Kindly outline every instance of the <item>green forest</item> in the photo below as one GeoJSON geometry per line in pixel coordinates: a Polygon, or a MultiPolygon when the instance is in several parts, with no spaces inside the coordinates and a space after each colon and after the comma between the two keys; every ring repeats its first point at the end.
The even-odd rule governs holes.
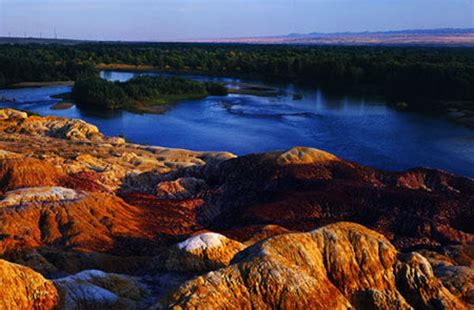
{"type": "Polygon", "coordinates": [[[149,111],[150,106],[163,105],[168,105],[178,100],[198,98],[210,95],[226,95],[227,93],[223,85],[212,83],[206,83],[175,77],[138,76],[126,82],[112,82],[96,78],[81,79],[76,82],[73,88],[72,95],[79,106],[94,108],[100,108],[112,110],[117,109],[124,109],[149,111]]]}
{"type": "Polygon", "coordinates": [[[369,91],[382,95],[391,100],[474,100],[474,54],[471,49],[465,48],[379,47],[296,46],[278,45],[212,44],[131,44],[91,43],[75,45],[41,45],[37,44],[15,45],[0,45],[0,85],[5,86],[14,82],[31,81],[80,80],[98,76],[98,65],[117,64],[125,64],[141,66],[152,66],[154,70],[170,72],[196,72],[217,75],[229,75],[290,80],[313,84],[328,88],[355,91],[369,91]]]}

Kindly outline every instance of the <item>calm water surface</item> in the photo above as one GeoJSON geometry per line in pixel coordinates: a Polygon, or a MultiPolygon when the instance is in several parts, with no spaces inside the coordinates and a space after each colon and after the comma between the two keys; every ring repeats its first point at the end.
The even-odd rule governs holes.
{"type": "MultiPolygon", "coordinates": [[[[0,90],[0,97],[15,98],[17,103],[0,103],[1,107],[11,107],[33,111],[43,115],[54,115],[82,119],[98,126],[101,131],[108,135],[124,134],[127,139],[137,143],[210,151],[229,151],[240,155],[250,153],[290,148],[297,145],[311,146],[325,150],[343,158],[374,167],[390,170],[398,170],[421,166],[444,169],[462,175],[474,177],[474,131],[455,124],[443,118],[399,111],[386,106],[382,100],[377,99],[327,95],[320,90],[287,84],[278,84],[285,94],[275,98],[235,95],[224,97],[209,97],[199,100],[181,102],[164,114],[158,115],[147,114],[143,115],[125,112],[98,113],[83,111],[74,107],[67,110],[56,111],[49,108],[59,100],[49,97],[71,90],[64,86],[7,90],[0,90]],[[295,101],[291,98],[295,92],[304,94],[303,100],[295,101]]],[[[124,81],[136,75],[134,72],[101,72],[104,79],[124,81]]],[[[226,78],[214,78],[187,75],[196,80],[210,80],[232,83],[241,80],[226,78]]]]}

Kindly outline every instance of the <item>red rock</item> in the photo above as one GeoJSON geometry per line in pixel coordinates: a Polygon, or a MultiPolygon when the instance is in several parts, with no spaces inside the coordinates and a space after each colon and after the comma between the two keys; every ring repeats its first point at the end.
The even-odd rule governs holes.
{"type": "MultiPolygon", "coordinates": [[[[474,229],[469,223],[474,222],[474,180],[455,176],[445,172],[426,169],[415,169],[405,173],[391,173],[365,167],[342,160],[322,156],[323,160],[318,162],[318,154],[312,162],[305,154],[303,163],[279,164],[284,153],[270,153],[245,156],[224,162],[206,182],[215,186],[213,197],[208,199],[210,214],[218,215],[208,228],[217,231],[235,231],[248,227],[276,224],[290,230],[305,231],[330,223],[347,220],[358,222],[384,234],[399,248],[405,249],[416,246],[426,246],[431,247],[445,244],[470,242],[474,240],[474,229]]],[[[296,149],[294,153],[302,153],[302,149],[296,149]]],[[[237,233],[228,237],[238,238],[237,233]]]]}
{"type": "Polygon", "coordinates": [[[28,187],[49,186],[53,186],[58,184],[60,178],[64,176],[56,167],[46,162],[31,158],[15,158],[13,159],[6,159],[0,160],[0,191],[3,192],[20,188],[28,187]]]}
{"type": "Polygon", "coordinates": [[[100,180],[100,176],[98,173],[91,171],[82,171],[77,173],[71,174],[60,179],[60,184],[65,187],[91,192],[110,192],[107,188],[101,184],[100,180]]]}
{"type": "MultiPolygon", "coordinates": [[[[52,246],[64,249],[110,253],[118,252],[122,255],[153,249],[154,239],[158,233],[156,230],[151,229],[155,224],[149,225],[148,211],[127,204],[117,197],[100,193],[92,193],[78,192],[75,200],[57,198],[55,201],[50,196],[46,196],[46,200],[38,198],[26,205],[18,204],[11,204],[0,208],[0,253],[21,248],[30,248],[42,246],[52,246]]],[[[29,189],[33,191],[27,195],[39,195],[35,189],[29,189]]]]}

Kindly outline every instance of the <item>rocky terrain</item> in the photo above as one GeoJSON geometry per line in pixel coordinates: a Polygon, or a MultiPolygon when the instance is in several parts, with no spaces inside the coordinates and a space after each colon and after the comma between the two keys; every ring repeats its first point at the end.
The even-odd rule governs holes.
{"type": "Polygon", "coordinates": [[[118,138],[103,136],[96,127],[79,120],[34,116],[9,108],[0,111],[0,284],[0,309],[105,309],[220,308],[413,309],[466,309],[474,307],[473,232],[474,180],[440,171],[422,168],[401,172],[388,172],[361,166],[316,149],[297,147],[290,150],[238,157],[229,153],[198,152],[132,144],[118,138]]]}

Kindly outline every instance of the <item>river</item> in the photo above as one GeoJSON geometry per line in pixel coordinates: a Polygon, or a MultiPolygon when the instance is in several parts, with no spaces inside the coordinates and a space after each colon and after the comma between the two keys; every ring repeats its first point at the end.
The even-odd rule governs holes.
{"type": "MultiPolygon", "coordinates": [[[[318,89],[290,84],[279,83],[270,85],[280,88],[284,94],[277,97],[260,97],[245,95],[230,95],[226,97],[209,97],[198,100],[180,102],[164,114],[138,114],[126,112],[96,112],[84,111],[75,107],[67,110],[52,110],[51,106],[58,101],[50,96],[70,91],[70,87],[62,86],[0,90],[0,97],[5,96],[18,102],[0,102],[0,107],[11,107],[29,110],[44,115],[53,115],[82,119],[97,126],[106,136],[124,134],[126,139],[138,143],[196,150],[217,151],[229,151],[239,155],[274,150],[282,150],[300,145],[323,149],[342,158],[373,167],[391,170],[399,170],[422,166],[436,168],[467,176],[474,177],[474,131],[452,122],[444,117],[399,111],[386,105],[382,99],[328,94],[318,89]],[[292,100],[295,93],[303,94],[303,100],[292,100]]],[[[100,73],[104,79],[124,81],[139,73],[106,71],[100,73]]],[[[244,82],[238,79],[185,75],[196,80],[210,80],[227,83],[244,82]]],[[[258,81],[249,81],[253,83],[263,83],[258,81]]]]}

